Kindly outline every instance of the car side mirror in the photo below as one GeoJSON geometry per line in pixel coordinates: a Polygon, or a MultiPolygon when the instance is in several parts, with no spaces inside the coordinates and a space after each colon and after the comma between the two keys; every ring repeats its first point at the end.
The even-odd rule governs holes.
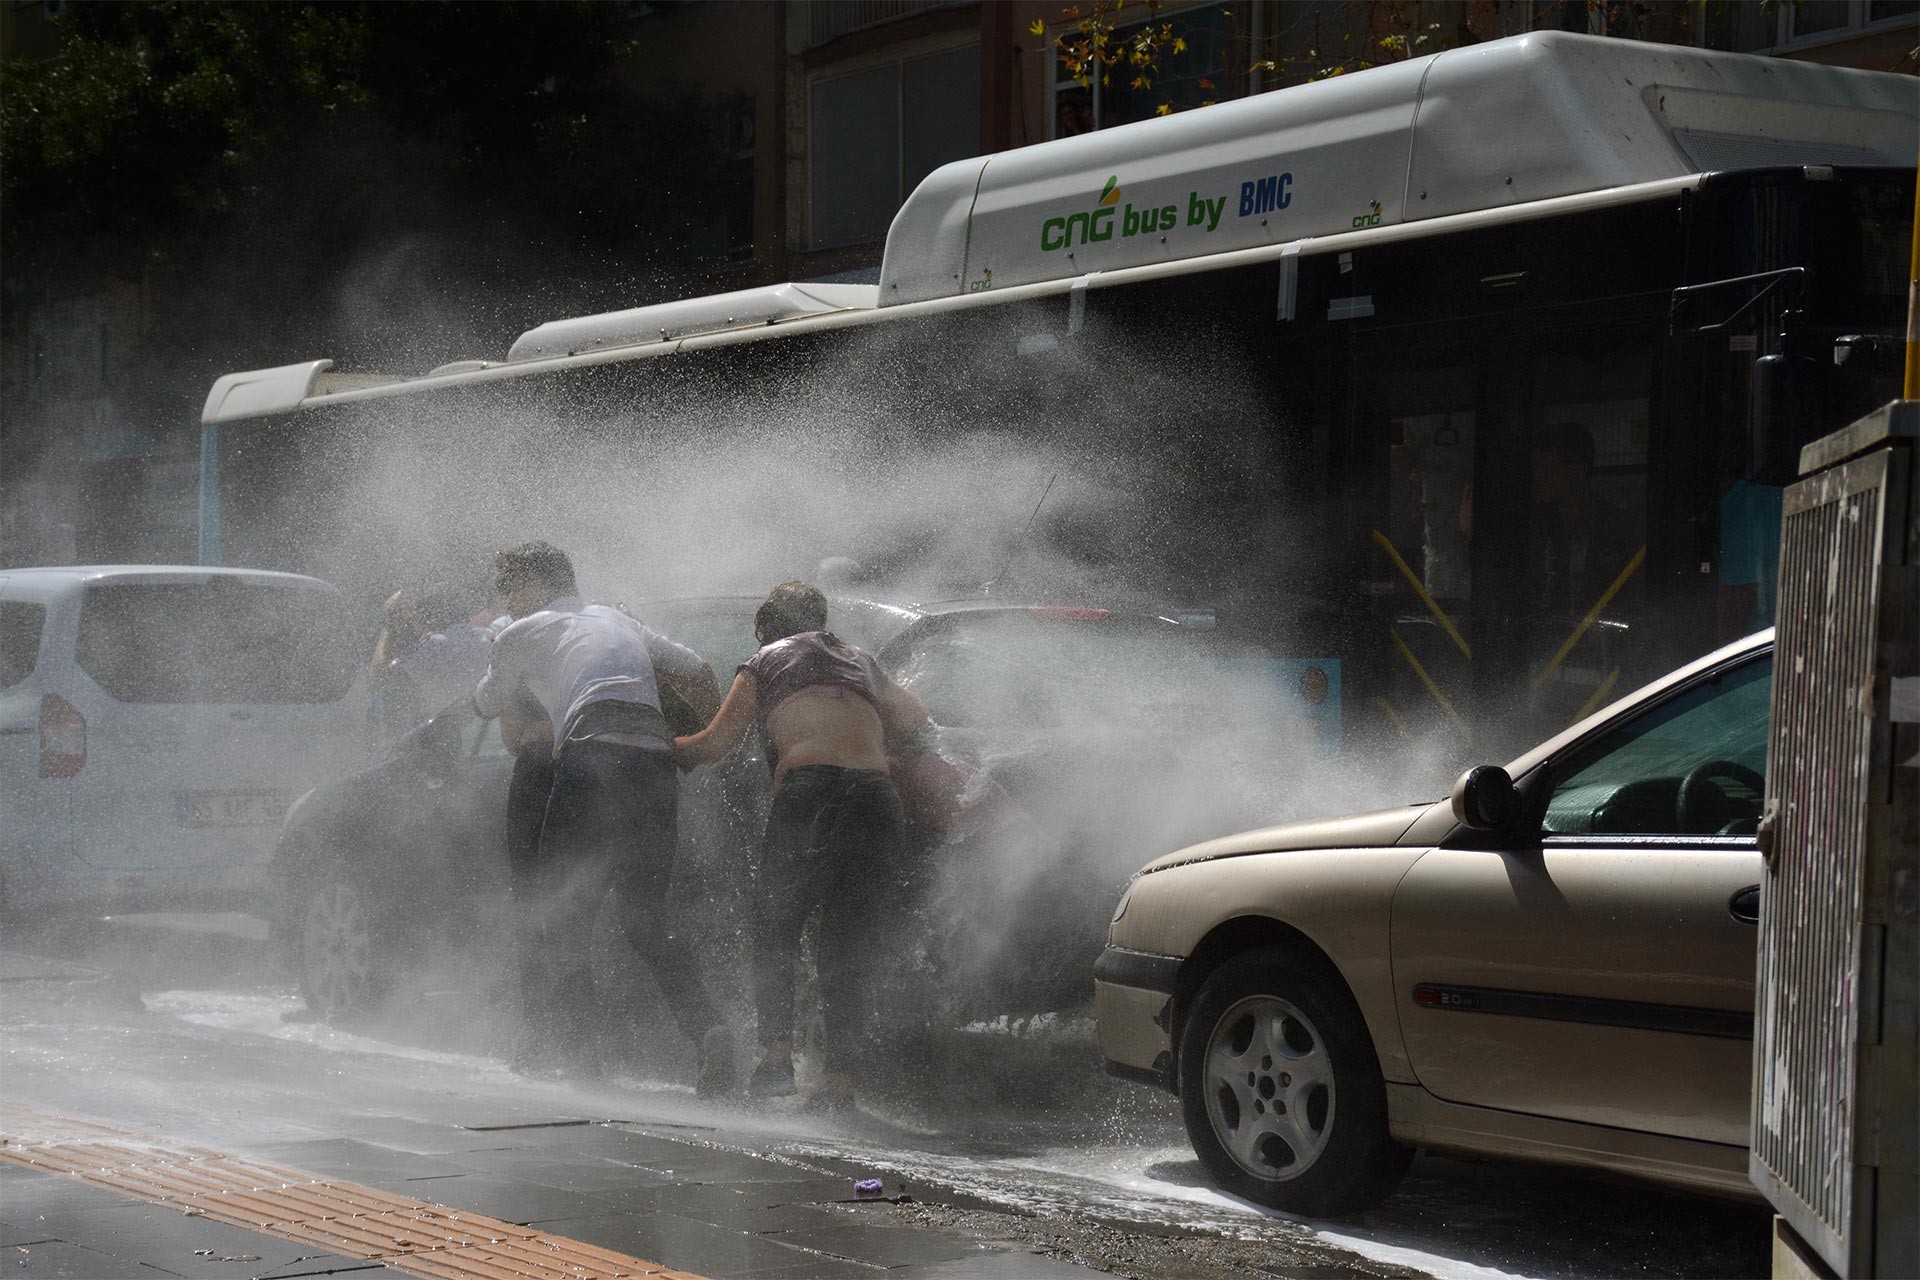
{"type": "Polygon", "coordinates": [[[1458,821],[1472,830],[1493,831],[1506,829],[1518,813],[1519,797],[1507,772],[1499,766],[1487,765],[1466,770],[1456,781],[1451,792],[1452,812],[1458,821]]]}

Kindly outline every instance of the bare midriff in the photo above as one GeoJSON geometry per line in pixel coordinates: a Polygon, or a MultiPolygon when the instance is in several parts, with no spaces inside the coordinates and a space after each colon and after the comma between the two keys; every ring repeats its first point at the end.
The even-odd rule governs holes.
{"type": "Polygon", "coordinates": [[[882,719],[870,701],[850,689],[832,686],[814,686],[794,693],[779,703],[765,718],[765,727],[778,760],[775,784],[792,768],[809,765],[825,765],[852,769],[884,771],[888,768],[882,719]]]}

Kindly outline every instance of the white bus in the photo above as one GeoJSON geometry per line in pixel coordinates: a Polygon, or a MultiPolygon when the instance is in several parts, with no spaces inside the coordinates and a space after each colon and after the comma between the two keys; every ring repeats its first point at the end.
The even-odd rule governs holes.
{"type": "Polygon", "coordinates": [[[219,378],[203,412],[202,559],[311,573],[373,593],[424,563],[477,564],[499,543],[547,535],[650,593],[752,590],[841,554],[920,592],[1134,593],[1170,608],[1204,609],[1263,650],[1336,660],[1347,741],[1471,735],[1484,759],[1766,620],[1768,523],[1800,442],[1897,395],[1920,118],[1914,78],[1680,47],[1538,32],[1115,129],[958,162],[930,174],[894,218],[877,284],[793,283],[540,324],[492,356],[401,377],[339,371],[323,358],[219,378]]]}

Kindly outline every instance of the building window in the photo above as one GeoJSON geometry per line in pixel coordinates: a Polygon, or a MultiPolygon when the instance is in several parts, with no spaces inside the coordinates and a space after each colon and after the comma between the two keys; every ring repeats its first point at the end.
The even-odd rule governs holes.
{"type": "MultiPolygon", "coordinates": [[[[1163,104],[1176,112],[1236,95],[1231,63],[1236,35],[1232,4],[1213,3],[1155,15],[1153,23],[1172,27],[1172,35],[1186,42],[1182,53],[1162,52],[1159,70],[1150,87],[1136,90],[1131,83],[1136,73],[1122,63],[1109,69],[1104,85],[1096,74],[1086,87],[1075,82],[1050,52],[1055,73],[1052,137],[1066,137],[1159,116],[1163,104]]],[[[1143,24],[1129,23],[1115,27],[1111,40],[1121,44],[1143,24]]]]}
{"type": "Polygon", "coordinates": [[[751,97],[738,96],[724,101],[714,123],[713,142],[716,158],[711,191],[706,200],[710,217],[689,231],[687,245],[690,260],[705,266],[752,263],[755,251],[756,104],[751,97]]]}
{"type": "MultiPolygon", "coordinates": [[[[1130,84],[1134,77],[1122,66],[1114,68],[1111,84],[1101,86],[1101,128],[1155,117],[1163,104],[1178,112],[1229,97],[1229,63],[1235,32],[1231,4],[1211,4],[1179,11],[1160,18],[1187,46],[1183,53],[1163,53],[1159,73],[1148,88],[1136,89],[1130,84]]],[[[1126,39],[1132,25],[1117,29],[1116,38],[1126,39]]]]}
{"type": "Polygon", "coordinates": [[[935,168],[979,153],[979,46],[975,43],[816,79],[810,84],[810,245],[822,249],[882,239],[906,195],[935,168]]]}
{"type": "Polygon", "coordinates": [[[1796,0],[1792,3],[1761,4],[1735,0],[1704,0],[1704,21],[1697,25],[1700,42],[1710,48],[1747,52],[1760,52],[1801,45],[1818,44],[1866,32],[1911,27],[1920,11],[1920,0],[1796,0]]]}
{"type": "Polygon", "coordinates": [[[1779,16],[1776,7],[1757,4],[1718,2],[1709,1],[1705,6],[1704,19],[1698,26],[1702,42],[1706,47],[1734,52],[1752,52],[1770,49],[1777,41],[1779,16]]]}

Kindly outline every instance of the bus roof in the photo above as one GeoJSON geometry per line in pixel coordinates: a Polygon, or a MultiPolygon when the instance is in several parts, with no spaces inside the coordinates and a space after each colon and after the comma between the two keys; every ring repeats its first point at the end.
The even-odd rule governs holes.
{"type": "Polygon", "coordinates": [[[1803,165],[1912,165],[1916,154],[1916,83],[1914,78],[1661,44],[1558,33],[1536,33],[1458,49],[1191,112],[947,165],[921,182],[891,225],[881,279],[882,306],[1278,243],[1374,225],[1420,221],[1717,170],[1803,165]]]}
{"type": "Polygon", "coordinates": [[[1655,198],[1711,172],[1797,165],[1914,165],[1920,158],[1920,125],[1914,77],[1667,45],[1545,31],[1494,41],[1149,121],[952,163],[927,176],[893,219],[877,286],[794,282],[548,323],[520,335],[502,360],[464,360],[416,378],[336,374],[324,359],[220,377],[201,415],[207,424],[273,414],[332,400],[372,398],[762,338],[1180,272],[1439,232],[1467,224],[1548,216],[1571,208],[1655,198]]]}

